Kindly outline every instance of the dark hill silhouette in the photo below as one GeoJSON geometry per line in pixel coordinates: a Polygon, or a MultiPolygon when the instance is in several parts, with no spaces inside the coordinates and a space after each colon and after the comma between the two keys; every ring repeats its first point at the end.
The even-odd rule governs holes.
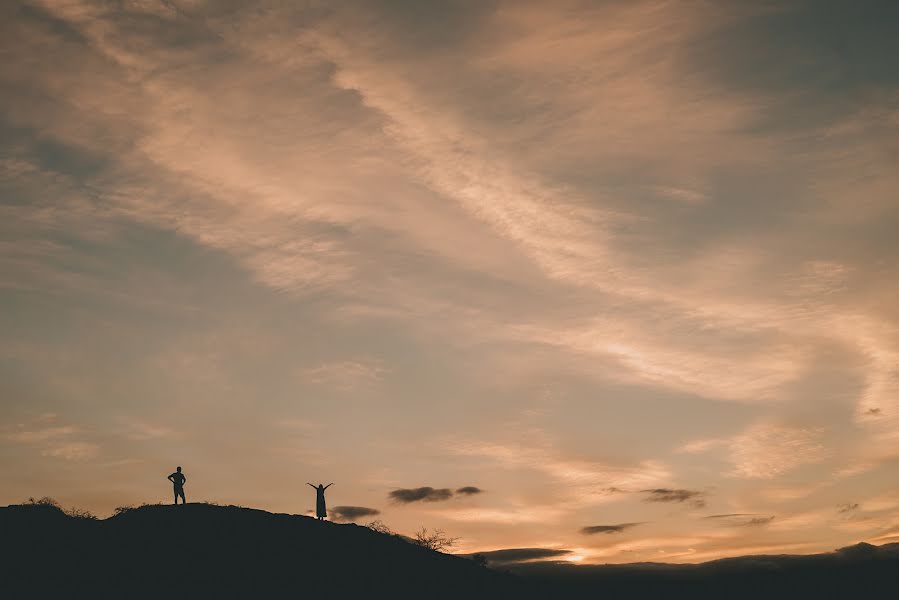
{"type": "Polygon", "coordinates": [[[462,599],[587,598],[668,599],[815,598],[894,597],[899,583],[899,543],[877,547],[864,544],[817,556],[752,556],[691,565],[654,564],[583,566],[554,563],[504,564],[514,575],[487,569],[466,558],[442,554],[416,546],[398,536],[381,534],[359,526],[318,521],[310,517],[272,513],[238,507],[197,504],[140,507],[100,520],[67,515],[56,506],[36,504],[0,508],[0,589],[7,598],[272,598],[447,598],[462,599]]]}
{"type": "Polygon", "coordinates": [[[238,507],[201,504],[143,506],[102,520],[71,517],[55,506],[37,504],[0,508],[0,574],[0,595],[6,598],[182,598],[193,600],[220,598],[468,598],[473,589],[498,597],[515,586],[513,577],[482,568],[469,559],[429,551],[395,536],[377,533],[363,526],[337,524],[304,516],[271,513],[238,507]]]}
{"type": "Polygon", "coordinates": [[[509,566],[509,570],[545,589],[564,588],[568,598],[595,598],[601,589],[604,598],[712,600],[717,599],[739,600],[748,599],[815,599],[891,598],[899,595],[899,543],[877,546],[861,543],[828,553],[808,555],[756,555],[722,559],[696,564],[641,563],[617,565],[575,565],[570,563],[546,562],[521,563],[509,566]]]}

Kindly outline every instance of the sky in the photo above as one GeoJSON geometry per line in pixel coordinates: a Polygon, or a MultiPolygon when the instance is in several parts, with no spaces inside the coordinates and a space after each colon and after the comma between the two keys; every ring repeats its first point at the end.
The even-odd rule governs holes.
{"type": "Polygon", "coordinates": [[[172,501],[166,475],[183,465],[188,498],[304,515],[316,505],[307,482],[327,484],[332,518],[382,521],[401,534],[436,527],[460,538],[455,552],[531,549],[523,554],[585,563],[692,562],[752,553],[813,553],[856,543],[899,542],[899,35],[899,4],[873,1],[372,1],[36,0],[0,6],[0,504],[44,496],[106,516],[118,506],[172,501]]]}

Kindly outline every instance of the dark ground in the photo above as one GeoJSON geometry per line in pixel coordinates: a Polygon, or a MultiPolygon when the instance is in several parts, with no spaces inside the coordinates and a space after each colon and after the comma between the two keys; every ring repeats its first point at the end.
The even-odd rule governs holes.
{"type": "Polygon", "coordinates": [[[145,506],[102,520],[72,517],[51,505],[20,505],[0,508],[0,598],[30,598],[183,598],[194,600],[210,598],[455,598],[544,598],[710,599],[751,598],[773,599],[899,597],[899,543],[877,547],[862,544],[824,555],[746,557],[685,566],[667,565],[573,566],[550,563],[504,566],[514,575],[482,567],[471,560],[425,550],[396,536],[380,534],[359,526],[319,522],[311,518],[235,507],[191,504],[184,506],[145,506]]]}

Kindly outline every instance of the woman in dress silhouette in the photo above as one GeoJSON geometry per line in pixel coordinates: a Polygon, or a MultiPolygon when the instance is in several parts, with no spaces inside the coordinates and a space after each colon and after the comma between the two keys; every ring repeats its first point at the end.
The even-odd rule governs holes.
{"type": "Polygon", "coordinates": [[[326,505],[324,493],[327,488],[334,484],[330,482],[326,487],[321,484],[317,486],[307,482],[307,484],[315,489],[317,494],[316,505],[316,515],[318,520],[323,520],[327,515],[326,505]]]}

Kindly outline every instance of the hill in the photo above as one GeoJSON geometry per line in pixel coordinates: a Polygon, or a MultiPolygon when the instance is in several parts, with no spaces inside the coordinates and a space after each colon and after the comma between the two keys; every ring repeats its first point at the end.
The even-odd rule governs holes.
{"type": "Polygon", "coordinates": [[[742,599],[787,600],[809,599],[816,600],[895,597],[899,591],[899,544],[873,545],[862,543],[828,553],[809,555],[757,555],[723,559],[697,564],[674,564],[644,563],[617,565],[574,565],[570,563],[550,562],[521,563],[510,567],[510,571],[530,581],[537,589],[564,589],[567,598],[599,598],[611,598],[680,600],[742,599]]]}
{"type": "Polygon", "coordinates": [[[691,565],[648,564],[585,566],[557,563],[502,563],[511,573],[485,568],[468,559],[427,550],[395,536],[374,532],[364,527],[323,522],[304,516],[277,514],[239,507],[190,504],[183,506],[149,506],[128,510],[104,520],[71,516],[52,505],[16,505],[0,509],[0,592],[6,598],[113,598],[128,599],[182,597],[194,600],[209,598],[417,598],[497,598],[501,599],[552,598],[703,599],[707,598],[822,599],[879,595],[891,598],[899,586],[899,543],[879,547],[862,544],[826,554],[806,556],[751,556],[691,565]]]}
{"type": "Polygon", "coordinates": [[[0,573],[0,596],[7,598],[188,598],[192,600],[211,598],[465,598],[473,588],[498,598],[516,586],[511,577],[482,567],[470,560],[421,548],[396,536],[381,534],[360,526],[336,524],[303,516],[269,513],[261,510],[200,504],[176,506],[147,506],[126,511],[104,520],[72,517],[51,505],[23,505],[0,508],[0,573]]]}

